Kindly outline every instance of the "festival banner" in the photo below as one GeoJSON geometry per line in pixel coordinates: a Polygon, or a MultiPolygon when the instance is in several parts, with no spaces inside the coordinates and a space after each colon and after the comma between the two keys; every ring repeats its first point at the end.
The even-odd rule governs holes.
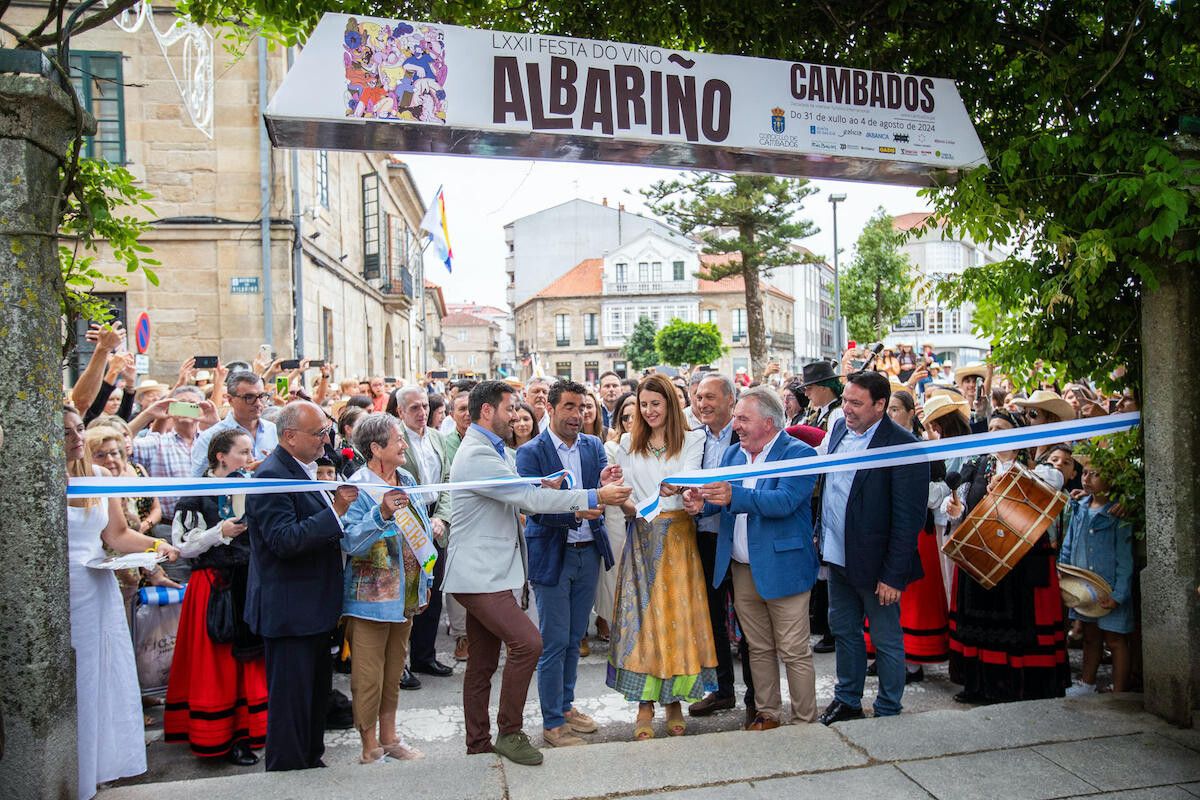
{"type": "Polygon", "coordinates": [[[988,162],[953,80],[809,63],[679,51],[661,47],[536,34],[521,34],[428,23],[329,13],[324,15],[266,110],[266,125],[275,146],[605,162],[833,178],[912,185],[952,182],[960,172],[988,162]]]}

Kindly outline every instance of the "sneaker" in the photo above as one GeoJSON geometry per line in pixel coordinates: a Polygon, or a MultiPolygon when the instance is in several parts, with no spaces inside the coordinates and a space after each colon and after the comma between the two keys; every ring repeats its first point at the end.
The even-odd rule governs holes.
{"type": "Polygon", "coordinates": [[[498,735],[493,748],[496,753],[515,763],[528,766],[539,765],[543,763],[543,753],[532,745],[527,735],[522,730],[514,733],[498,735]]]}
{"type": "Polygon", "coordinates": [[[543,739],[546,745],[554,747],[563,747],[584,745],[585,741],[581,738],[573,733],[570,724],[568,723],[553,729],[543,729],[543,739]]]}
{"type": "Polygon", "coordinates": [[[566,724],[573,733],[593,733],[598,730],[598,726],[594,719],[574,708],[572,708],[564,714],[566,724]]]}
{"type": "Polygon", "coordinates": [[[1065,696],[1070,697],[1079,697],[1097,693],[1097,689],[1095,684],[1089,684],[1081,681],[1077,681],[1070,687],[1066,689],[1065,696]]]}

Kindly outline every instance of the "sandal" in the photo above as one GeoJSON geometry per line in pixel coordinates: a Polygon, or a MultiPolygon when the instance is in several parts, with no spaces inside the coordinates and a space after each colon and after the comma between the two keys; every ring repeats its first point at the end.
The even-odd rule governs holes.
{"type": "Polygon", "coordinates": [[[382,745],[384,751],[386,755],[394,759],[401,760],[415,760],[424,758],[424,754],[420,751],[410,746],[404,741],[396,742],[382,745]]]}
{"type": "Polygon", "coordinates": [[[679,703],[674,703],[666,706],[666,722],[667,734],[670,736],[680,736],[684,735],[686,728],[686,723],[682,715],[682,711],[679,703]]]}
{"type": "Polygon", "coordinates": [[[653,739],[655,734],[653,726],[654,714],[654,709],[653,704],[642,704],[639,708],[634,729],[634,741],[642,741],[653,739]]]}
{"type": "Polygon", "coordinates": [[[364,765],[371,764],[380,763],[385,761],[386,754],[384,749],[382,747],[371,750],[367,755],[360,756],[359,763],[364,765]]]}

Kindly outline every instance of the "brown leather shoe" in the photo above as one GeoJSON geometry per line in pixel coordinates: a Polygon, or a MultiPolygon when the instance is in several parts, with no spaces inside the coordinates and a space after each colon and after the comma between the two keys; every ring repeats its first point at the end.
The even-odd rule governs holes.
{"type": "Polygon", "coordinates": [[[590,655],[590,647],[586,637],[581,640],[579,653],[580,657],[586,657],[590,655]]]}
{"type": "Polygon", "coordinates": [[[577,746],[587,744],[584,740],[573,733],[569,725],[564,725],[554,729],[543,729],[543,737],[544,741],[548,746],[557,747],[577,746]]]}
{"type": "Polygon", "coordinates": [[[746,730],[751,731],[762,731],[775,729],[780,727],[780,722],[768,716],[762,714],[758,714],[753,722],[747,726],[746,730]]]}
{"type": "Polygon", "coordinates": [[[468,660],[468,640],[466,636],[461,636],[457,638],[453,656],[456,661],[462,662],[468,660]]]}
{"type": "Polygon", "coordinates": [[[724,697],[712,691],[698,702],[691,704],[688,708],[688,716],[701,717],[708,716],[719,710],[728,710],[736,707],[736,698],[732,696],[724,697]]]}

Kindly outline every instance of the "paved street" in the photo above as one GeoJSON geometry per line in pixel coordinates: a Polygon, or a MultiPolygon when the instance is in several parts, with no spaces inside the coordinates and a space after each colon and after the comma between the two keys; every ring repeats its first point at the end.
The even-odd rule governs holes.
{"type": "MultiPolygon", "coordinates": [[[[466,663],[455,663],[451,657],[453,642],[442,630],[438,644],[442,662],[454,665],[455,674],[447,679],[421,675],[422,689],[401,693],[398,723],[401,734],[433,760],[464,754],[464,730],[461,697],[462,674],[466,663]]],[[[631,740],[636,707],[605,686],[606,644],[592,640],[592,654],[580,661],[576,705],[599,721],[601,731],[587,737],[589,742],[622,742],[631,740]]],[[[215,759],[211,764],[192,757],[185,746],[161,742],[161,708],[147,711],[156,723],[148,731],[149,772],[134,782],[143,782],[242,774],[249,771],[215,759]]],[[[925,681],[908,685],[905,694],[905,712],[964,709],[951,696],[961,688],[948,681],[945,664],[926,669],[925,681]]],[[[355,764],[360,752],[356,731],[327,732],[327,764],[355,764]]],[[[744,712],[739,700],[738,710],[722,712],[705,719],[688,719],[688,734],[739,730],[744,712]]],[[[815,655],[819,709],[832,701],[834,682],[834,654],[815,655]]],[[[540,747],[541,722],[535,678],[525,710],[526,730],[540,747]]],[[[349,675],[335,675],[335,685],[349,696],[349,675]]],[[[869,708],[874,696],[876,680],[869,677],[864,705],[869,708]]],[[[493,687],[493,716],[498,692],[498,679],[493,687]]],[[[661,728],[662,715],[659,711],[660,735],[665,735],[661,728]]],[[[734,670],[740,681],[740,664],[734,670]]]]}
{"type": "Polygon", "coordinates": [[[454,752],[415,762],[392,762],[364,767],[347,763],[342,747],[328,769],[293,773],[253,774],[105,789],[101,800],[160,800],[164,797],[211,800],[339,797],[428,799],[559,800],[613,796],[675,800],[753,800],[782,797],[821,800],[834,797],[935,798],[939,800],[1089,798],[1192,800],[1200,796],[1200,732],[1175,728],[1142,711],[1139,695],[1095,695],[1078,699],[1036,701],[953,711],[941,710],[841,723],[828,728],[818,725],[789,726],[763,733],[731,731],[638,743],[617,741],[547,752],[542,767],[518,767],[493,755],[467,756],[454,752]]]}

